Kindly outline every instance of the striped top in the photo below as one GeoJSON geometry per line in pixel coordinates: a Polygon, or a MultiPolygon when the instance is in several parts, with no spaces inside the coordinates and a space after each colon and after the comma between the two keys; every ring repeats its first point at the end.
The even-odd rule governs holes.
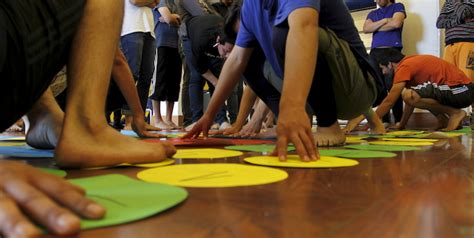
{"type": "Polygon", "coordinates": [[[437,20],[437,27],[446,29],[445,41],[447,45],[452,44],[459,42],[474,42],[474,0],[446,0],[446,1],[437,20]]]}

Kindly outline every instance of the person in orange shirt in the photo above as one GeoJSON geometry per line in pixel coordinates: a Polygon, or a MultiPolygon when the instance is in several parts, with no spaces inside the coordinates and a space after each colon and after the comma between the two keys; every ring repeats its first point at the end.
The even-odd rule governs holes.
{"type": "Polygon", "coordinates": [[[439,128],[448,131],[457,129],[466,114],[461,108],[467,107],[474,102],[474,85],[468,77],[460,70],[455,66],[440,58],[429,55],[421,55],[405,56],[397,50],[386,52],[385,60],[381,60],[380,66],[384,74],[394,73],[393,85],[388,95],[376,110],[377,115],[380,117],[384,116],[391,108],[394,104],[397,98],[401,95],[406,105],[404,111],[401,121],[398,128],[400,129],[404,128],[414,109],[419,108],[427,110],[437,117],[439,122],[439,128]]]}

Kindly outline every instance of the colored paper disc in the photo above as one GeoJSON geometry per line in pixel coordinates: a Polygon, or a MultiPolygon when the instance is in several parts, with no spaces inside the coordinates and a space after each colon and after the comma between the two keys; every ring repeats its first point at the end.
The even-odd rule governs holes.
{"type": "Polygon", "coordinates": [[[307,162],[302,162],[298,155],[288,155],[287,161],[283,162],[279,161],[279,158],[275,156],[260,156],[245,158],[244,160],[249,163],[260,165],[280,167],[308,168],[325,168],[346,167],[358,165],[358,161],[327,156],[321,156],[319,160],[315,161],[307,162]]]}
{"type": "Polygon", "coordinates": [[[48,168],[40,168],[40,170],[42,170],[44,172],[55,175],[61,177],[65,177],[67,176],[67,172],[63,170],[48,168]]]}
{"type": "Polygon", "coordinates": [[[184,164],[180,165],[177,165],[148,169],[138,173],[137,177],[147,182],[162,183],[186,187],[227,187],[246,186],[267,184],[277,182],[285,179],[289,176],[285,171],[277,169],[246,165],[236,164],[184,164]]]}
{"type": "Polygon", "coordinates": [[[347,158],[385,158],[394,157],[397,155],[394,153],[379,151],[357,150],[330,149],[323,149],[325,150],[320,149],[318,153],[322,156],[331,156],[347,158]]]}
{"type": "Polygon", "coordinates": [[[417,142],[393,141],[371,141],[373,142],[368,142],[369,144],[378,145],[392,145],[409,146],[429,146],[434,144],[431,142],[417,142]]]}
{"type": "MultiPolygon", "coordinates": [[[[272,144],[263,144],[261,145],[241,145],[229,146],[225,147],[225,149],[242,151],[259,152],[264,153],[273,152],[276,146],[272,144]]],[[[294,146],[288,146],[288,151],[292,151],[296,149],[295,148],[294,146]]]]}
{"type": "Polygon", "coordinates": [[[344,147],[346,148],[362,150],[379,151],[411,151],[420,150],[420,148],[419,147],[409,146],[386,145],[376,145],[368,144],[370,145],[364,144],[362,145],[348,145],[344,147]]]}
{"type": "Polygon", "coordinates": [[[188,196],[187,191],[181,188],[162,184],[150,184],[121,175],[106,175],[70,180],[68,181],[85,189],[87,197],[97,202],[106,208],[107,212],[104,218],[99,220],[87,220],[85,219],[81,221],[81,229],[88,229],[116,225],[134,221],[148,217],[170,208],[182,202],[188,196]]]}
{"type": "Polygon", "coordinates": [[[173,158],[178,159],[213,159],[222,158],[235,157],[243,155],[243,153],[239,151],[228,150],[220,149],[210,149],[207,148],[203,149],[183,149],[177,150],[177,152],[173,157],[173,158]]]}

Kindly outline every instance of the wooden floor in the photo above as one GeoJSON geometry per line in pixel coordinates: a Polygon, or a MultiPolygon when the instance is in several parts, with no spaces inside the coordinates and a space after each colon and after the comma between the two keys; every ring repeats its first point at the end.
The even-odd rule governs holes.
{"type": "MultiPolygon", "coordinates": [[[[381,159],[357,159],[360,163],[357,167],[330,169],[285,169],[289,174],[289,178],[281,182],[267,185],[235,188],[204,189],[188,188],[189,196],[185,202],[165,212],[144,220],[124,225],[81,232],[77,237],[128,237],[258,237],[372,237],[376,238],[435,237],[474,237],[474,164],[472,156],[473,144],[471,135],[439,141],[424,151],[397,152],[397,157],[381,159]]],[[[120,169],[69,171],[68,179],[102,174],[117,173],[134,177],[141,169],[132,168],[120,169]]],[[[243,158],[191,161],[185,163],[223,163],[243,163],[243,158]]],[[[410,126],[433,126],[432,118],[416,117],[410,122],[410,126]]],[[[34,163],[47,164],[52,161],[36,159],[34,163]]]]}

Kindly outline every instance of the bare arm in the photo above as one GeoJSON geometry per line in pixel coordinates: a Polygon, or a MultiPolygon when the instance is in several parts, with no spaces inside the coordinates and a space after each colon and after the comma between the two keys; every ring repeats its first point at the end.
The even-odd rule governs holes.
{"type": "Polygon", "coordinates": [[[225,101],[230,94],[236,84],[240,79],[243,73],[247,66],[247,64],[254,49],[248,48],[243,48],[236,45],[231,52],[228,59],[225,62],[221,73],[219,79],[219,81],[205,113],[191,131],[184,136],[186,138],[193,137],[197,137],[202,131],[206,137],[212,122],[212,120],[216,114],[218,109],[222,106],[225,101]]]}
{"type": "Polygon", "coordinates": [[[389,111],[393,106],[398,98],[400,97],[401,93],[405,87],[406,83],[404,82],[400,82],[402,83],[398,83],[394,84],[390,90],[389,94],[387,96],[378,107],[376,111],[377,115],[381,118],[386,114],[389,112],[389,111]]]}
{"type": "Polygon", "coordinates": [[[244,89],[241,101],[240,103],[238,115],[236,120],[232,125],[232,127],[223,131],[222,133],[226,135],[229,134],[234,134],[239,132],[242,128],[245,123],[246,119],[250,113],[250,111],[257,97],[256,95],[251,88],[247,86],[244,89]]]}
{"type": "Polygon", "coordinates": [[[157,9],[163,18],[164,22],[165,22],[170,25],[179,26],[181,22],[181,19],[179,15],[171,13],[168,7],[161,7],[157,9]]]}
{"type": "Polygon", "coordinates": [[[202,73],[202,77],[203,77],[214,86],[218,85],[217,84],[218,78],[208,69],[203,75],[202,73]]]}
{"type": "Polygon", "coordinates": [[[306,115],[305,106],[316,68],[317,55],[319,44],[319,14],[315,9],[309,8],[300,8],[290,13],[288,18],[289,30],[286,45],[285,68],[282,95],[279,108],[280,112],[277,127],[277,133],[278,137],[276,150],[281,161],[286,161],[287,148],[288,142],[293,142],[300,157],[303,161],[317,160],[317,153],[311,129],[311,124],[308,117],[294,115],[306,115]]]}
{"type": "Polygon", "coordinates": [[[260,132],[261,128],[262,128],[262,124],[267,115],[270,111],[270,110],[265,103],[261,100],[259,100],[256,107],[251,119],[242,129],[240,133],[240,135],[245,136],[252,136],[260,132]]]}
{"type": "Polygon", "coordinates": [[[392,18],[388,18],[388,22],[382,26],[379,30],[380,31],[389,31],[397,29],[402,27],[404,22],[405,16],[405,14],[401,12],[398,12],[394,14],[392,18]]]}
{"type": "Polygon", "coordinates": [[[113,79],[116,83],[127,102],[133,114],[133,124],[132,126],[135,132],[141,137],[163,137],[163,135],[152,133],[154,134],[150,134],[147,130],[159,130],[159,128],[152,127],[145,123],[144,112],[140,104],[140,100],[134,83],[133,77],[125,57],[121,50],[118,47],[117,50],[112,69],[112,75],[113,79]]]}
{"type": "Polygon", "coordinates": [[[402,117],[398,126],[398,129],[404,129],[406,125],[414,110],[414,107],[405,103],[403,112],[402,117]]]}
{"type": "Polygon", "coordinates": [[[363,29],[364,33],[368,34],[369,33],[373,33],[377,31],[383,26],[388,23],[388,19],[386,18],[385,18],[378,21],[374,22],[370,19],[367,19],[364,24],[363,29]]]}
{"type": "Polygon", "coordinates": [[[112,76],[127,102],[134,116],[137,115],[144,115],[144,112],[140,104],[139,97],[134,83],[132,74],[129,67],[125,57],[121,50],[117,48],[116,56],[114,60],[114,64],[112,70],[112,76]]]}

